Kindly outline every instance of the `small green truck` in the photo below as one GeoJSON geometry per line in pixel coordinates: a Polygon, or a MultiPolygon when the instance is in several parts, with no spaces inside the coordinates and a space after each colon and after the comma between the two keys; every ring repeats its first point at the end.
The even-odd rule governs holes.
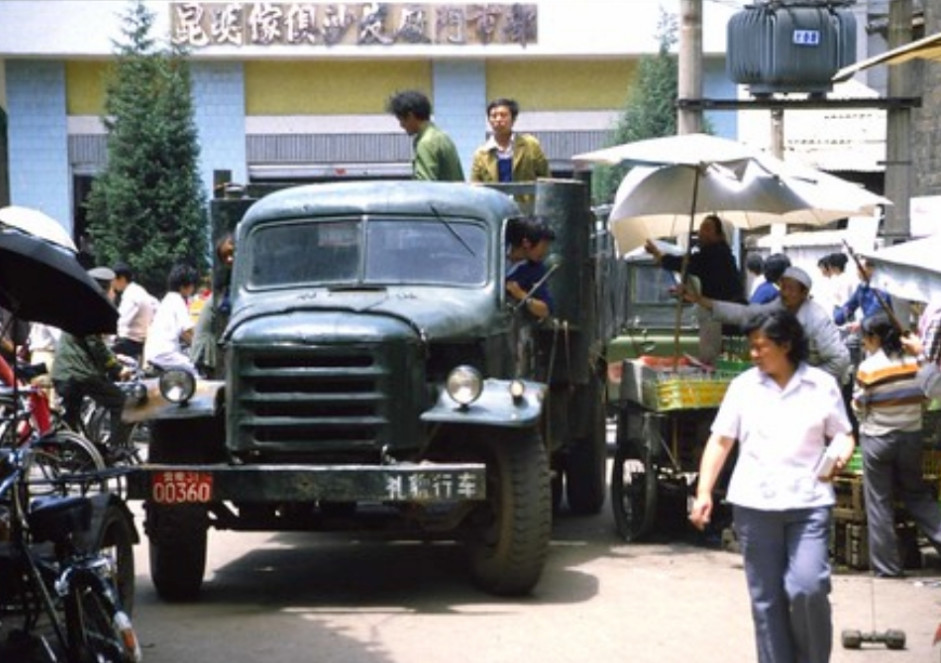
{"type": "Polygon", "coordinates": [[[291,187],[251,200],[214,201],[217,231],[224,211],[237,226],[230,317],[218,344],[226,367],[219,380],[198,379],[194,395],[174,404],[156,393],[127,417],[148,421],[151,432],[148,461],[129,478],[129,497],[145,500],[152,578],[159,595],[171,601],[196,597],[205,571],[207,529],[391,531],[400,536],[455,539],[465,544],[472,579],[480,588],[498,595],[523,595],[538,583],[548,552],[553,511],[566,503],[573,513],[598,513],[605,499],[605,344],[611,333],[599,294],[604,269],[598,259],[596,227],[584,182],[548,179],[535,184],[535,213],[546,218],[556,233],[549,281],[557,309],[549,322],[537,323],[506,299],[504,231],[508,219],[521,213],[512,196],[494,189],[462,183],[350,182],[291,187]]]}

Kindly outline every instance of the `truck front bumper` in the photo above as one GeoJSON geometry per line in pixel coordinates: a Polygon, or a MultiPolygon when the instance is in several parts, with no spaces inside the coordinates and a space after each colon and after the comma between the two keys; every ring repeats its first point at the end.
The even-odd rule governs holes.
{"type": "Polygon", "coordinates": [[[380,466],[364,465],[324,466],[290,465],[142,465],[128,474],[128,497],[163,504],[193,504],[228,501],[247,503],[268,503],[330,501],[410,502],[428,504],[486,500],[486,466],[482,463],[402,464],[380,466]]]}

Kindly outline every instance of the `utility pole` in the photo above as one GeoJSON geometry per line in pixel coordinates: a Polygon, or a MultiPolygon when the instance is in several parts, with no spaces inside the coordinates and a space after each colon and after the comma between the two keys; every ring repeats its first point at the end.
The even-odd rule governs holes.
{"type": "MultiPolygon", "coordinates": [[[[911,129],[911,111],[908,107],[894,108],[890,107],[887,112],[885,179],[885,195],[895,204],[886,208],[883,234],[889,239],[907,239],[910,235],[910,225],[909,206],[911,194],[912,168],[911,129]]],[[[912,0],[891,0],[889,10],[888,49],[896,48],[912,41],[912,0]]],[[[910,65],[888,66],[888,97],[893,98],[910,96],[911,84],[910,65]]]]}
{"type": "MultiPolygon", "coordinates": [[[[702,76],[703,47],[702,42],[702,0],[680,0],[680,24],[678,74],[678,98],[683,99],[702,99],[702,76]]],[[[692,108],[685,106],[678,108],[677,127],[678,135],[702,132],[702,107],[695,104],[692,108]]]]}

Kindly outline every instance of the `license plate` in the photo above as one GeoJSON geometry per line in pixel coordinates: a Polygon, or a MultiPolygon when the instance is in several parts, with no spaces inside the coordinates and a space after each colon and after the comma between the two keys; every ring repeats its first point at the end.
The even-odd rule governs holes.
{"type": "Polygon", "coordinates": [[[212,501],[213,476],[209,473],[192,471],[167,471],[155,473],[152,477],[151,495],[154,502],[160,504],[205,503],[212,501]]]}

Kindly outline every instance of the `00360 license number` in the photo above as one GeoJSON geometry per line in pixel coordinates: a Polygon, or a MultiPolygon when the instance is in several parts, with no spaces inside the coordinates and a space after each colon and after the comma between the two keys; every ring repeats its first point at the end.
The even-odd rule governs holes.
{"type": "Polygon", "coordinates": [[[160,504],[203,503],[211,501],[212,497],[212,474],[197,472],[175,472],[171,471],[153,475],[152,483],[152,497],[153,501],[160,504]]]}

